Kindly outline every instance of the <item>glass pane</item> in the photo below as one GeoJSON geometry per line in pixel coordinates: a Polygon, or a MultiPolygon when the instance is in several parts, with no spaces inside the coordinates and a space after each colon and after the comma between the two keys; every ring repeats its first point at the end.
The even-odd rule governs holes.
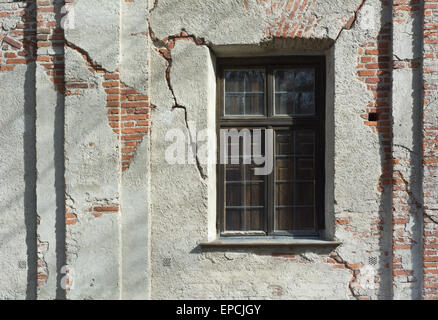
{"type": "Polygon", "coordinates": [[[282,70],[274,70],[275,86],[275,114],[280,115],[314,115],[315,111],[315,73],[313,69],[286,69],[282,70]]]}
{"type": "Polygon", "coordinates": [[[295,106],[299,104],[299,96],[298,94],[294,92],[290,92],[278,93],[276,91],[275,96],[275,101],[276,109],[275,113],[279,115],[292,115],[294,114],[295,106]]]}
{"type": "Polygon", "coordinates": [[[254,231],[258,231],[263,230],[263,211],[258,209],[248,210],[246,212],[246,222],[247,230],[254,231]]]}
{"type": "Polygon", "coordinates": [[[225,115],[264,115],[264,97],[265,77],[264,70],[229,70],[225,72],[225,115]]]}
{"type": "MultiPolygon", "coordinates": [[[[237,155],[233,155],[235,159],[238,159],[239,164],[225,164],[225,201],[226,221],[225,223],[226,231],[264,231],[265,197],[265,176],[255,175],[255,169],[258,165],[254,164],[253,161],[249,164],[244,164],[243,160],[244,158],[243,154],[244,148],[243,143],[244,139],[241,137],[233,141],[228,139],[228,163],[230,163],[232,156],[230,146],[233,142],[239,152],[237,155]]],[[[264,156],[264,132],[262,132],[260,141],[255,141],[253,131],[251,130],[251,148],[253,156],[255,146],[260,147],[260,151],[264,156]]]]}
{"type": "Polygon", "coordinates": [[[276,219],[275,230],[278,231],[289,231],[293,230],[293,208],[291,207],[289,208],[277,208],[276,211],[276,219]]]}
{"type": "Polygon", "coordinates": [[[277,130],[275,133],[275,170],[274,189],[275,195],[274,199],[275,203],[274,218],[274,231],[292,232],[299,231],[315,231],[315,158],[315,133],[311,130],[303,130],[277,130]]]}
{"type": "Polygon", "coordinates": [[[295,209],[295,229],[298,230],[304,231],[306,230],[310,231],[314,230],[315,220],[315,208],[313,207],[300,207],[295,209]]]}
{"type": "Polygon", "coordinates": [[[227,182],[226,189],[226,205],[229,206],[240,206],[244,205],[244,195],[243,197],[244,185],[241,183],[227,182]]]}
{"type": "Polygon", "coordinates": [[[298,205],[312,206],[314,203],[314,183],[312,182],[295,182],[295,204],[298,205]]]}
{"type": "Polygon", "coordinates": [[[313,156],[314,152],[315,142],[315,137],[314,132],[313,132],[309,130],[303,130],[299,131],[295,131],[295,145],[296,143],[295,154],[298,155],[304,155],[313,156]]]}
{"type": "Polygon", "coordinates": [[[281,182],[277,181],[275,186],[276,204],[278,207],[292,205],[294,204],[292,193],[293,192],[292,187],[292,183],[290,182],[281,182]]]}
{"type": "Polygon", "coordinates": [[[238,209],[233,209],[227,208],[225,222],[226,220],[226,230],[239,231],[243,231],[244,221],[243,223],[244,214],[244,210],[238,209]]]}
{"type": "Polygon", "coordinates": [[[226,93],[225,100],[226,109],[226,114],[229,115],[239,115],[244,114],[245,100],[243,95],[239,93],[226,93]]]}
{"type": "Polygon", "coordinates": [[[236,165],[228,164],[226,167],[226,181],[230,182],[233,181],[241,181],[242,179],[242,174],[241,170],[240,165],[236,165]]]}
{"type": "Polygon", "coordinates": [[[295,164],[296,162],[295,171],[296,179],[299,180],[309,180],[313,181],[314,179],[314,174],[315,170],[314,165],[314,159],[309,157],[303,158],[299,157],[301,158],[295,158],[295,164]]]}
{"type": "Polygon", "coordinates": [[[264,187],[263,183],[258,183],[248,182],[246,185],[246,203],[251,206],[264,206],[264,187]]]}
{"type": "Polygon", "coordinates": [[[293,159],[289,157],[285,159],[279,158],[276,159],[276,177],[277,181],[291,181],[293,177],[293,159]]]}

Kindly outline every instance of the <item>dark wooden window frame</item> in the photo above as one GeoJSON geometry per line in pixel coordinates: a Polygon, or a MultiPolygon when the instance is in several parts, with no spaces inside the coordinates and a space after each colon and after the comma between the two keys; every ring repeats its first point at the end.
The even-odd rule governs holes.
{"type": "MultiPolygon", "coordinates": [[[[277,56],[273,57],[223,58],[217,59],[217,97],[216,120],[217,145],[220,146],[220,128],[272,128],[277,129],[310,128],[316,132],[315,151],[315,160],[316,166],[315,171],[315,188],[317,229],[317,233],[302,233],[286,234],[290,238],[321,238],[321,232],[325,227],[325,133],[325,99],[326,75],[325,56],[277,56]],[[274,80],[273,71],[284,68],[298,69],[303,68],[315,68],[315,116],[294,116],[274,115],[274,80]],[[259,115],[236,116],[232,115],[225,116],[224,85],[224,72],[228,69],[265,69],[265,105],[267,116],[259,115]]],[[[273,232],[273,221],[274,217],[273,208],[274,191],[273,174],[266,177],[267,181],[265,185],[265,233],[240,232],[232,233],[233,236],[272,238],[286,236],[285,234],[273,232]]],[[[225,188],[224,165],[221,166],[218,152],[217,179],[217,234],[219,238],[231,235],[224,234],[225,228],[224,224],[225,216],[225,188]]]]}

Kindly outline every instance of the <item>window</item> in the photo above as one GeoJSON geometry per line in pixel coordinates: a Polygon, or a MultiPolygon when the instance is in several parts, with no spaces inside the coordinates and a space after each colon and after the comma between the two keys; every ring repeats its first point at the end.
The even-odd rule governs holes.
{"type": "Polygon", "coordinates": [[[285,236],[297,238],[318,238],[324,226],[324,201],[325,89],[325,58],[320,56],[309,57],[293,56],[283,57],[218,59],[218,103],[217,114],[218,146],[221,137],[227,142],[224,154],[218,156],[218,221],[217,225],[220,237],[233,236],[259,236],[268,237],[285,236]],[[261,156],[269,156],[268,150],[272,150],[272,170],[264,175],[258,175],[256,169],[262,166],[244,152],[248,141],[253,154],[257,154],[256,150],[261,150],[261,156]],[[228,135],[233,130],[238,133],[237,140],[228,135]],[[237,154],[232,152],[233,147],[238,150],[237,154]]]}

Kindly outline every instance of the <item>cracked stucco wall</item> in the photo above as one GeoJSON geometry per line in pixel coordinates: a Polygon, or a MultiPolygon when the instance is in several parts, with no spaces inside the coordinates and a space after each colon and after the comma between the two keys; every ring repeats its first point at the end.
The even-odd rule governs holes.
{"type": "Polygon", "coordinates": [[[0,64],[0,103],[2,111],[0,133],[0,170],[3,183],[0,188],[0,265],[4,273],[0,277],[0,299],[34,299],[36,295],[37,269],[37,240],[36,231],[37,223],[35,187],[36,189],[35,110],[35,83],[34,38],[35,24],[30,23],[25,27],[25,20],[35,20],[35,6],[9,1],[0,1],[0,43],[1,47],[0,64]],[[28,30],[29,34],[23,35],[24,29],[28,30]]]}
{"type": "Polygon", "coordinates": [[[146,2],[96,1],[92,3],[85,1],[75,1],[73,5],[77,24],[88,27],[66,31],[67,46],[75,49],[68,52],[76,58],[66,61],[66,74],[71,84],[66,84],[73,92],[66,96],[65,134],[66,138],[66,192],[73,202],[72,206],[78,221],[67,228],[67,263],[74,270],[73,283],[66,297],[71,299],[96,298],[148,298],[148,290],[148,192],[148,109],[148,47],[146,15],[147,11],[146,2]],[[100,7],[98,20],[92,17],[96,5],[100,7]],[[96,204],[102,214],[92,215],[90,211],[96,211],[96,204]],[[85,54],[87,62],[81,58],[85,54]],[[86,117],[90,112],[94,117],[86,117]],[[93,205],[95,210],[89,210],[93,205]]]}
{"type": "Polygon", "coordinates": [[[18,1],[0,0],[0,95],[2,102],[0,158],[1,177],[7,182],[0,188],[0,264],[6,272],[0,279],[0,298],[82,299],[404,299],[436,297],[436,264],[434,165],[435,139],[435,48],[420,42],[423,35],[424,1],[334,0],[232,0],[228,1],[120,0],[70,0],[18,1]],[[326,238],[342,242],[339,247],[245,248],[201,249],[200,243],[216,239],[216,169],[194,157],[189,165],[169,165],[165,160],[168,130],[179,129],[186,134],[195,150],[202,147],[197,136],[202,129],[214,130],[216,111],[216,58],[240,56],[305,55],[326,55],[327,72],[326,107],[326,238]],[[422,121],[422,80],[427,86],[427,110],[422,121]],[[428,140],[427,171],[422,162],[422,138],[428,140]],[[71,17],[74,26],[62,30],[60,23],[71,17]],[[422,44],[429,60],[422,62],[422,44]],[[366,282],[369,269],[373,271],[370,282],[366,282]]]}
{"type": "Polygon", "coordinates": [[[383,212],[390,212],[390,193],[381,194],[376,185],[382,173],[379,136],[364,124],[359,114],[364,113],[370,96],[363,84],[350,81],[356,78],[356,53],[361,44],[375,38],[386,21],[374,16],[374,23],[370,28],[365,16],[354,10],[365,6],[370,11],[383,16],[384,8],[379,1],[334,3],[311,2],[307,15],[324,16],[306,35],[311,41],[288,39],[289,33],[285,33],[285,39],[274,39],[271,25],[287,12],[291,15],[294,7],[280,1],[271,4],[248,1],[245,7],[239,0],[226,3],[207,2],[202,6],[192,7],[185,2],[171,3],[159,0],[149,19],[154,48],[151,61],[151,101],[154,106],[152,114],[151,161],[152,269],[152,298],[317,298],[385,298],[391,271],[389,267],[391,246],[381,238],[390,236],[390,217],[381,233],[376,228],[383,212]],[[292,255],[309,257],[305,264],[299,259],[287,259],[288,253],[267,251],[260,249],[232,252],[225,250],[202,251],[198,244],[214,237],[215,195],[209,190],[214,189],[215,179],[213,171],[205,176],[199,174],[195,165],[181,165],[176,167],[162,162],[167,143],[162,139],[167,130],[175,128],[187,129],[186,121],[195,124],[197,128],[214,128],[208,108],[214,108],[214,93],[209,84],[215,82],[214,63],[216,56],[244,55],[252,51],[259,55],[273,54],[317,53],[326,55],[334,69],[334,86],[329,88],[334,91],[327,107],[333,108],[334,128],[334,150],[334,194],[335,204],[333,208],[335,223],[327,232],[344,243],[334,253],[332,249],[318,250],[313,248],[292,250],[292,255]],[[375,258],[377,289],[368,290],[358,286],[361,276],[358,270],[369,263],[371,257],[375,258]],[[281,13],[277,15],[270,9],[270,5],[281,13]]]}

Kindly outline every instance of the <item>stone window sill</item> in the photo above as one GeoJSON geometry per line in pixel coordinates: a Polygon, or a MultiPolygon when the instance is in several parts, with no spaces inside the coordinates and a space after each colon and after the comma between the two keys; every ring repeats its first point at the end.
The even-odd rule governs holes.
{"type": "Polygon", "coordinates": [[[212,241],[204,242],[200,243],[201,248],[236,247],[295,247],[299,246],[314,247],[334,247],[338,246],[343,243],[338,241],[333,241],[314,239],[266,239],[230,238],[221,238],[212,241]]]}

